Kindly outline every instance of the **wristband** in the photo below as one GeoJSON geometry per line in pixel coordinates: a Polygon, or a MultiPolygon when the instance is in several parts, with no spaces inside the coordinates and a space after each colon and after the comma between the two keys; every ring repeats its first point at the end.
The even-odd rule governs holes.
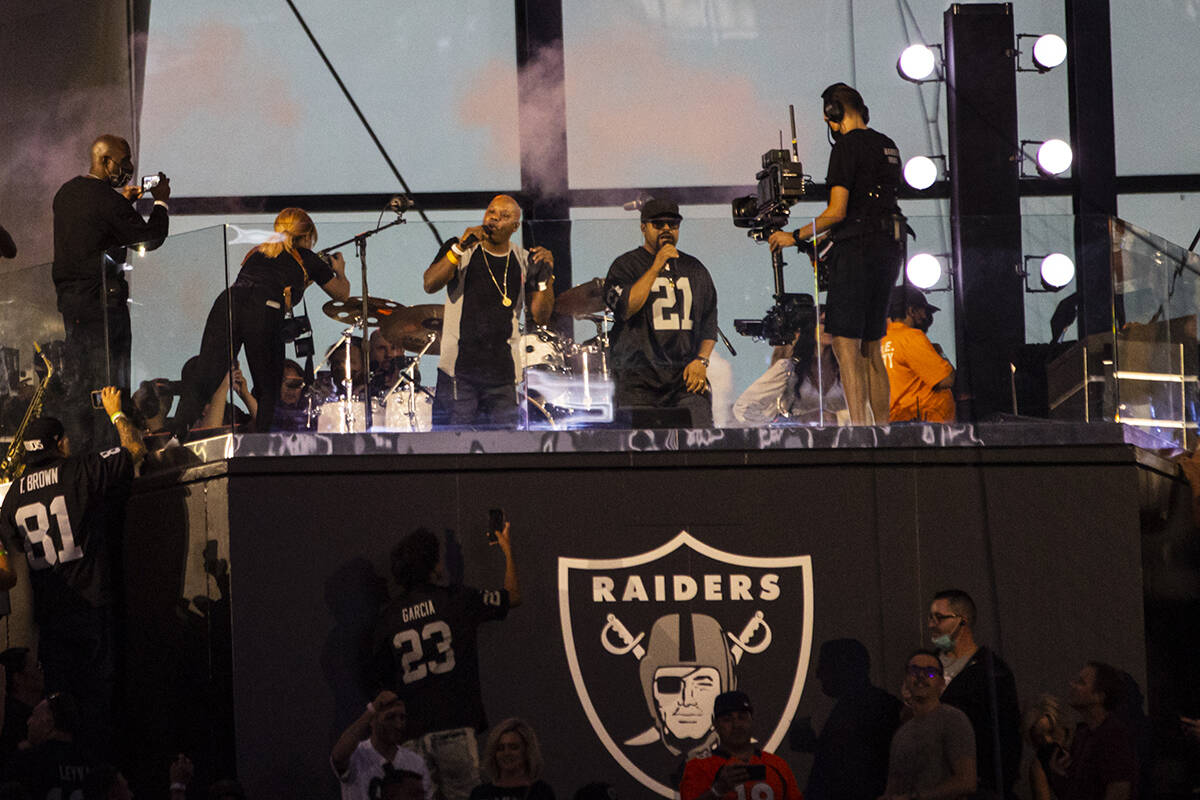
{"type": "Polygon", "coordinates": [[[802,245],[801,243],[802,241],[799,235],[799,229],[796,229],[793,233],[793,239],[796,247],[800,248],[802,245]]]}
{"type": "Polygon", "coordinates": [[[186,792],[187,788],[187,784],[177,782],[171,783],[169,789],[173,792],[177,791],[186,792]]]}
{"type": "Polygon", "coordinates": [[[127,414],[126,416],[122,410],[110,415],[110,420],[114,426],[119,418],[124,418],[128,419],[127,414]]]}
{"type": "Polygon", "coordinates": [[[446,260],[450,262],[453,266],[458,266],[460,262],[460,258],[453,253],[452,251],[456,248],[452,247],[451,250],[446,252],[445,256],[446,260]]]}
{"type": "Polygon", "coordinates": [[[456,255],[461,258],[464,254],[464,250],[460,248],[458,244],[452,244],[450,250],[456,255]]]}
{"type": "Polygon", "coordinates": [[[694,360],[698,360],[708,369],[710,362],[709,358],[702,356],[697,355],[694,360]]]}

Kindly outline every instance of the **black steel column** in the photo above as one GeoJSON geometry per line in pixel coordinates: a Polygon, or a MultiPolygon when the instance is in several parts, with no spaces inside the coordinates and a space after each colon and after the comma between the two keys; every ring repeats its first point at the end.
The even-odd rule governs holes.
{"type": "Polygon", "coordinates": [[[1111,330],[1113,325],[1113,293],[1107,217],[1117,214],[1111,30],[1109,0],[1065,0],[1071,146],[1074,152],[1073,211],[1076,216],[1075,233],[1076,287],[1079,299],[1079,336],[1111,330]]]}
{"type": "Polygon", "coordinates": [[[972,422],[1012,408],[1010,361],[1016,348],[1024,343],[1024,285],[1018,271],[1021,265],[1021,237],[1015,60],[1013,50],[1015,39],[1011,3],[954,4],[943,14],[946,52],[952,245],[955,277],[958,419],[972,422]]]}
{"type": "Polygon", "coordinates": [[[572,285],[568,183],[562,9],[561,0],[515,0],[517,51],[521,187],[524,203],[523,239],[527,247],[536,245],[548,248],[555,257],[556,292],[561,292],[572,285]]]}

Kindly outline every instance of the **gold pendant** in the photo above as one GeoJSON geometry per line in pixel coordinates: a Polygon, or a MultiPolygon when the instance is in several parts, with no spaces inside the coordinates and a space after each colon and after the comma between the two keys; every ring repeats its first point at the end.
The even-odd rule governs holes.
{"type": "Polygon", "coordinates": [[[502,306],[508,307],[512,305],[512,301],[509,297],[505,296],[502,299],[502,306]]]}

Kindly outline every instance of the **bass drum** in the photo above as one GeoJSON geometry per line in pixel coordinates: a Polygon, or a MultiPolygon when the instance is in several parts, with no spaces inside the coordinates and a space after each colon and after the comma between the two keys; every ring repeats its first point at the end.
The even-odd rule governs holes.
{"type": "Polygon", "coordinates": [[[359,401],[349,402],[349,411],[351,419],[347,422],[347,402],[340,400],[333,400],[320,405],[316,410],[317,423],[316,428],[318,433],[361,433],[366,431],[365,408],[364,402],[359,401]]]}
{"type": "Polygon", "coordinates": [[[423,389],[417,389],[414,401],[410,407],[411,390],[399,390],[390,394],[385,404],[378,400],[373,401],[374,426],[372,431],[393,432],[426,432],[432,430],[432,420],[433,400],[432,393],[423,389]]]}
{"type": "Polygon", "coordinates": [[[519,342],[520,352],[522,356],[524,369],[537,369],[561,373],[566,371],[566,367],[561,344],[557,336],[548,331],[540,331],[521,335],[519,342]]]}

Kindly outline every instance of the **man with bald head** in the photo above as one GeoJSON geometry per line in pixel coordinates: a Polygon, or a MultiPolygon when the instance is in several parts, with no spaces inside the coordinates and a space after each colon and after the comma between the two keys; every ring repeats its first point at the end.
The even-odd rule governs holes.
{"type": "Polygon", "coordinates": [[[135,173],[128,141],[113,135],[102,135],[92,143],[89,173],[69,179],[54,197],[54,257],[52,275],[65,328],[65,391],[63,421],[71,438],[82,452],[110,445],[111,430],[102,414],[94,413],[89,403],[89,391],[113,384],[129,398],[131,337],[124,247],[139,244],[154,250],[167,237],[169,222],[167,204],[170,194],[170,180],[160,172],[158,185],[150,190],[155,202],[148,221],[131,205],[141,194],[141,187],[127,185],[135,173]]]}
{"type": "Polygon", "coordinates": [[[552,253],[541,247],[524,248],[510,242],[521,221],[521,208],[511,196],[497,195],[488,206],[481,225],[467,228],[461,237],[447,241],[423,276],[426,293],[447,289],[433,417],[435,426],[515,427],[518,422],[516,384],[521,378],[522,358],[518,350],[520,313],[526,301],[536,324],[547,323],[554,306],[552,253]]]}

